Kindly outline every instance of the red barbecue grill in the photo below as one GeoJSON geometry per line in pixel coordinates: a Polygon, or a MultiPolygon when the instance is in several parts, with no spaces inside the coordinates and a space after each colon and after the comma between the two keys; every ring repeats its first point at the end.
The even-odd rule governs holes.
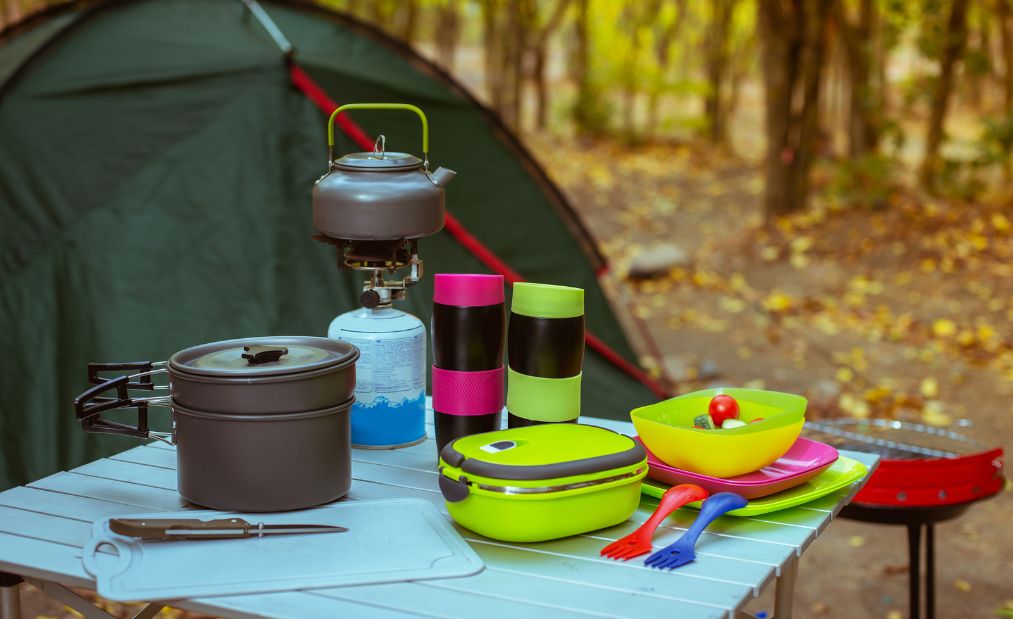
{"type": "Polygon", "coordinates": [[[934,524],[960,516],[974,503],[997,494],[1005,484],[1001,448],[989,449],[983,444],[956,432],[915,423],[878,419],[866,420],[839,418],[805,423],[805,433],[807,437],[827,443],[839,448],[878,453],[883,459],[865,486],[842,512],[844,517],[867,522],[905,525],[908,530],[909,558],[909,599],[911,619],[920,617],[921,587],[920,571],[922,530],[925,530],[926,580],[926,619],[934,619],[934,524]]]}

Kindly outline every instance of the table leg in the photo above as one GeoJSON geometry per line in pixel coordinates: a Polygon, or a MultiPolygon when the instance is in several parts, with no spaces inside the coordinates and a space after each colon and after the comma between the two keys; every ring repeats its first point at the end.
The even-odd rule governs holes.
{"type": "Polygon", "coordinates": [[[934,619],[934,614],[935,610],[934,605],[935,600],[934,593],[935,570],[934,567],[934,524],[926,524],[926,574],[925,578],[926,584],[926,619],[934,619]]]}
{"type": "Polygon", "coordinates": [[[790,619],[793,615],[793,603],[795,583],[797,572],[797,564],[798,560],[796,556],[792,555],[781,568],[780,574],[777,579],[775,595],[774,619],[790,619]]]}
{"type": "Polygon", "coordinates": [[[0,572],[0,619],[21,619],[20,597],[19,586],[23,579],[18,575],[0,572]]]}
{"type": "Polygon", "coordinates": [[[909,551],[909,615],[910,619],[919,619],[920,615],[920,587],[921,579],[920,572],[921,528],[921,524],[907,524],[909,551]]]}

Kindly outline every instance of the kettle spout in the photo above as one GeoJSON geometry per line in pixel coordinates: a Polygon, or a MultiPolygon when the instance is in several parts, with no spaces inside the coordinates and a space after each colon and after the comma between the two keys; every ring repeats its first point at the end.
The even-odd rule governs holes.
{"type": "Polygon", "coordinates": [[[431,173],[431,179],[434,184],[444,189],[454,177],[458,174],[452,170],[440,167],[431,173]]]}

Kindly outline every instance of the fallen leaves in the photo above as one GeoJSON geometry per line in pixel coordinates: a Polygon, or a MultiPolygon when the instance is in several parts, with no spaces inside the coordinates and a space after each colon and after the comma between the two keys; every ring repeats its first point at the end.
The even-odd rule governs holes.
{"type": "Polygon", "coordinates": [[[931,400],[926,402],[922,411],[922,421],[929,425],[939,427],[946,427],[953,424],[953,417],[945,412],[943,403],[936,400],[931,400]]]}
{"type": "Polygon", "coordinates": [[[951,337],[957,333],[957,327],[955,322],[949,319],[940,318],[933,321],[932,324],[932,332],[935,337],[946,338],[951,337]]]}
{"type": "Polygon", "coordinates": [[[779,313],[788,311],[794,308],[796,304],[796,300],[790,295],[778,289],[774,289],[770,293],[762,302],[763,307],[769,311],[779,313]]]}
{"type": "MultiPolygon", "coordinates": [[[[813,414],[895,418],[946,427],[964,414],[961,399],[968,388],[981,388],[980,371],[1013,384],[1013,209],[1001,203],[959,204],[927,199],[903,190],[891,194],[888,209],[862,213],[823,199],[816,189],[812,209],[763,224],[758,207],[763,178],[756,168],[682,144],[646,144],[632,149],[612,141],[572,142],[534,135],[530,138],[550,173],[568,193],[611,262],[613,273],[622,274],[637,254],[660,243],[679,244],[688,256],[651,280],[622,282],[635,302],[633,313],[670,354],[710,354],[736,385],[757,378],[777,388],[813,395],[813,414]]],[[[701,388],[709,384],[702,374],[686,371],[680,389],[701,388]]],[[[652,375],[665,373],[666,364],[643,360],[652,375]]]]}

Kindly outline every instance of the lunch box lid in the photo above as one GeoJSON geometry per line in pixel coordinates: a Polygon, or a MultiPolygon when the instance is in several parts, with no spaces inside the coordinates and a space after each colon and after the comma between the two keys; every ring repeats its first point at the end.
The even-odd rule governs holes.
{"type": "Polygon", "coordinates": [[[447,444],[440,455],[443,470],[458,469],[454,477],[464,474],[487,479],[521,483],[564,478],[594,479],[604,472],[638,466],[646,462],[646,453],[641,445],[629,437],[597,426],[569,423],[559,423],[522,427],[461,437],[447,444]]]}
{"type": "Polygon", "coordinates": [[[307,336],[268,336],[221,341],[199,345],[175,353],[168,361],[170,370],[187,374],[222,378],[263,377],[298,374],[354,364],[360,355],[358,349],[351,344],[337,339],[307,336]]]}

